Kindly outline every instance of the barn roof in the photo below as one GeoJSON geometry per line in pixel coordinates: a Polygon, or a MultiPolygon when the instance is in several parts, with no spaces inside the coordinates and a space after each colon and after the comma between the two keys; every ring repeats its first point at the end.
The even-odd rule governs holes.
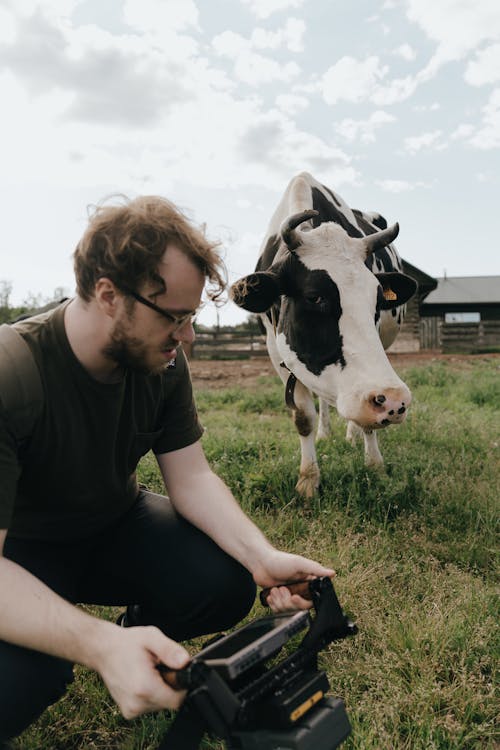
{"type": "Polygon", "coordinates": [[[449,304],[466,303],[464,304],[491,304],[500,303],[500,276],[480,276],[474,277],[446,277],[437,279],[438,283],[437,288],[431,292],[426,298],[423,304],[426,305],[449,304]]]}

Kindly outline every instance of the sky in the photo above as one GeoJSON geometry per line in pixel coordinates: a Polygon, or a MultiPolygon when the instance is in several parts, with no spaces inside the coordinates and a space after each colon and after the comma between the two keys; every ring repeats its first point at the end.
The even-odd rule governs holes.
{"type": "MultiPolygon", "coordinates": [[[[51,297],[58,286],[73,294],[72,253],[87,223],[88,207],[111,195],[157,194],[169,198],[221,245],[230,282],[253,271],[269,220],[291,178],[304,169],[341,195],[352,208],[378,212],[401,227],[396,246],[403,258],[432,277],[500,275],[498,231],[500,167],[500,1],[489,0],[0,0],[0,223],[0,280],[12,284],[11,304],[19,304],[32,295],[51,297]]],[[[217,310],[209,304],[200,315],[200,323],[236,324],[248,315],[230,302],[217,310]]]]}

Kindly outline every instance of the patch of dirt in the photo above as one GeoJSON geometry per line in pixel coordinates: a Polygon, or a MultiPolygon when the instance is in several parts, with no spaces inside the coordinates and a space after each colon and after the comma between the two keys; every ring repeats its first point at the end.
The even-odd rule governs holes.
{"type": "MultiPolygon", "coordinates": [[[[219,389],[236,386],[250,389],[256,386],[261,376],[277,376],[268,356],[261,356],[243,360],[214,360],[192,359],[190,363],[192,378],[195,387],[219,389]]],[[[500,354],[443,354],[438,351],[429,350],[420,352],[404,353],[392,353],[388,355],[393,366],[396,371],[408,367],[432,364],[436,362],[445,361],[459,367],[468,368],[475,362],[487,359],[496,359],[500,368],[500,354]]]]}

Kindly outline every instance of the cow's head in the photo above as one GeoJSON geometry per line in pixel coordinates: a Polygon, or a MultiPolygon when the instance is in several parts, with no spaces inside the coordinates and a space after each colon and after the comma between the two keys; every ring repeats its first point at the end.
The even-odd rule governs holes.
{"type": "Polygon", "coordinates": [[[380,311],[404,304],[414,293],[416,285],[411,278],[399,273],[373,274],[365,264],[367,257],[378,249],[391,243],[400,232],[397,224],[362,238],[352,238],[335,222],[325,222],[315,228],[299,229],[300,225],[317,215],[317,211],[309,210],[292,216],[282,224],[280,232],[281,245],[273,263],[267,270],[251,274],[237,281],[231,289],[232,298],[240,307],[255,313],[267,313],[265,320],[268,330],[275,324],[276,343],[281,359],[304,385],[337,406],[339,413],[368,429],[403,420],[411,397],[409,391],[391,368],[377,333],[376,326],[380,311]]]}

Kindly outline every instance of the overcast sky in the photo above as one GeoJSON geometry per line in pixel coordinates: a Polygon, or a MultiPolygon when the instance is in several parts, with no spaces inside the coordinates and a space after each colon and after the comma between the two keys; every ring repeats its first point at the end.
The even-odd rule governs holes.
{"type": "MultiPolygon", "coordinates": [[[[85,226],[87,206],[112,193],[164,195],[182,207],[196,223],[206,223],[209,237],[222,240],[230,281],[253,270],[267,224],[290,178],[305,169],[336,191],[354,208],[377,211],[402,227],[396,246],[406,260],[432,276],[500,275],[499,211],[500,151],[500,0],[21,0],[0,0],[0,91],[1,111],[0,280],[12,282],[11,303],[20,303],[31,292],[50,296],[57,286],[74,291],[71,254],[85,226]]],[[[220,312],[221,322],[234,323],[247,316],[230,302],[220,312]]],[[[213,309],[202,315],[204,324],[216,321],[213,309]]]]}

